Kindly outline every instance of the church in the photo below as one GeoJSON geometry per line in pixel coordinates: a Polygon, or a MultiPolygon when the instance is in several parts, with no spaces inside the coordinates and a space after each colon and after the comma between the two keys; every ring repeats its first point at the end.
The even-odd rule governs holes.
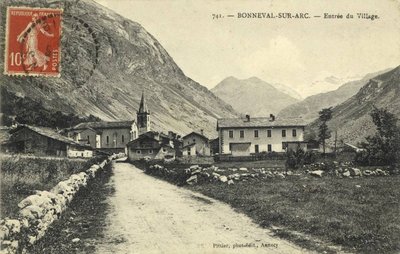
{"type": "Polygon", "coordinates": [[[137,139],[140,135],[150,131],[150,112],[147,107],[144,94],[143,92],[142,95],[136,120],[123,121],[97,122],[87,122],[81,123],[67,130],[67,136],[81,144],[90,145],[93,149],[110,153],[117,153],[124,152],[127,144],[131,141],[137,139]]]}

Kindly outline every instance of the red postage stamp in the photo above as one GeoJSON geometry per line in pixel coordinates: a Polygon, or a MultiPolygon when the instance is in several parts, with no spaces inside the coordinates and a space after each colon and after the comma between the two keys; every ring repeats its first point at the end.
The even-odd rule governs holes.
{"type": "Polygon", "coordinates": [[[61,45],[61,21],[62,9],[51,9],[24,7],[8,7],[7,12],[6,37],[5,68],[4,73],[8,75],[50,76],[60,76],[61,45]]]}

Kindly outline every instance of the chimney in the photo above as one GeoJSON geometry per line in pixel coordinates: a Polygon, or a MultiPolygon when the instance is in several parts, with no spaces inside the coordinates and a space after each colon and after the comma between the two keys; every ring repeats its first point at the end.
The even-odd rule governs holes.
{"type": "Polygon", "coordinates": [[[270,119],[268,120],[272,121],[270,122],[275,121],[275,116],[272,114],[270,114],[270,119]]]}
{"type": "Polygon", "coordinates": [[[250,115],[246,115],[246,121],[249,122],[250,122],[250,115]]]}
{"type": "Polygon", "coordinates": [[[204,130],[202,128],[200,131],[201,135],[204,135],[204,130]]]}

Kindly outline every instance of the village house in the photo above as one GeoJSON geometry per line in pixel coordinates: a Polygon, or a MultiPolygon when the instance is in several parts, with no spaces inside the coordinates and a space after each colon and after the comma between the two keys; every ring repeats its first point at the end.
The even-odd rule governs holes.
{"type": "Polygon", "coordinates": [[[270,117],[262,117],[252,118],[248,115],[244,118],[232,118],[218,119],[217,124],[217,129],[219,137],[219,154],[229,154],[233,156],[246,156],[263,152],[285,152],[288,147],[300,146],[301,148],[306,149],[306,142],[304,142],[304,132],[305,124],[303,120],[299,118],[295,119],[278,119],[273,115],[271,113],[270,117]]]}
{"type": "Polygon", "coordinates": [[[152,131],[150,131],[139,136],[139,138],[129,142],[127,145],[127,152],[128,160],[133,161],[143,159],[160,159],[174,159],[176,155],[174,144],[174,140],[167,135],[152,131]]]}
{"type": "Polygon", "coordinates": [[[56,132],[52,129],[43,127],[37,127],[26,125],[20,125],[10,131],[10,136],[8,141],[2,145],[7,152],[14,153],[21,153],[42,156],[74,157],[93,157],[93,151],[91,147],[87,145],[83,145],[56,132]]]}
{"type": "Polygon", "coordinates": [[[72,138],[77,142],[90,145],[94,149],[116,153],[123,152],[126,150],[126,145],[131,141],[137,139],[139,135],[143,134],[150,131],[150,112],[147,108],[144,95],[143,92],[137,113],[136,120],[126,121],[102,122],[91,122],[81,123],[68,130],[68,137],[72,138]]]}
{"type": "Polygon", "coordinates": [[[189,134],[188,134],[182,138],[183,144],[182,151],[182,155],[185,156],[210,156],[210,143],[208,138],[203,135],[203,130],[201,130],[201,133],[193,132],[189,134]]]}
{"type": "Polygon", "coordinates": [[[81,123],[72,128],[68,130],[68,137],[69,137],[82,144],[90,145],[93,149],[109,151],[110,152],[123,152],[127,143],[133,139],[137,138],[138,132],[136,123],[133,119],[132,121],[104,122],[89,122],[81,123]]]}

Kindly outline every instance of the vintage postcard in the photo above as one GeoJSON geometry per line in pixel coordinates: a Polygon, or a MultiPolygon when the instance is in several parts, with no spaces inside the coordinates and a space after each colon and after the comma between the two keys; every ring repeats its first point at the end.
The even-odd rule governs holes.
{"type": "Polygon", "coordinates": [[[7,7],[6,39],[5,43],[6,47],[5,56],[4,73],[10,75],[28,75],[59,76],[60,72],[59,67],[61,52],[60,44],[61,34],[61,9],[27,8],[29,7],[7,7]]]}
{"type": "Polygon", "coordinates": [[[97,253],[172,253],[227,254],[244,253],[400,253],[400,0],[145,0],[2,0],[0,7],[0,253],[97,253]]]}

